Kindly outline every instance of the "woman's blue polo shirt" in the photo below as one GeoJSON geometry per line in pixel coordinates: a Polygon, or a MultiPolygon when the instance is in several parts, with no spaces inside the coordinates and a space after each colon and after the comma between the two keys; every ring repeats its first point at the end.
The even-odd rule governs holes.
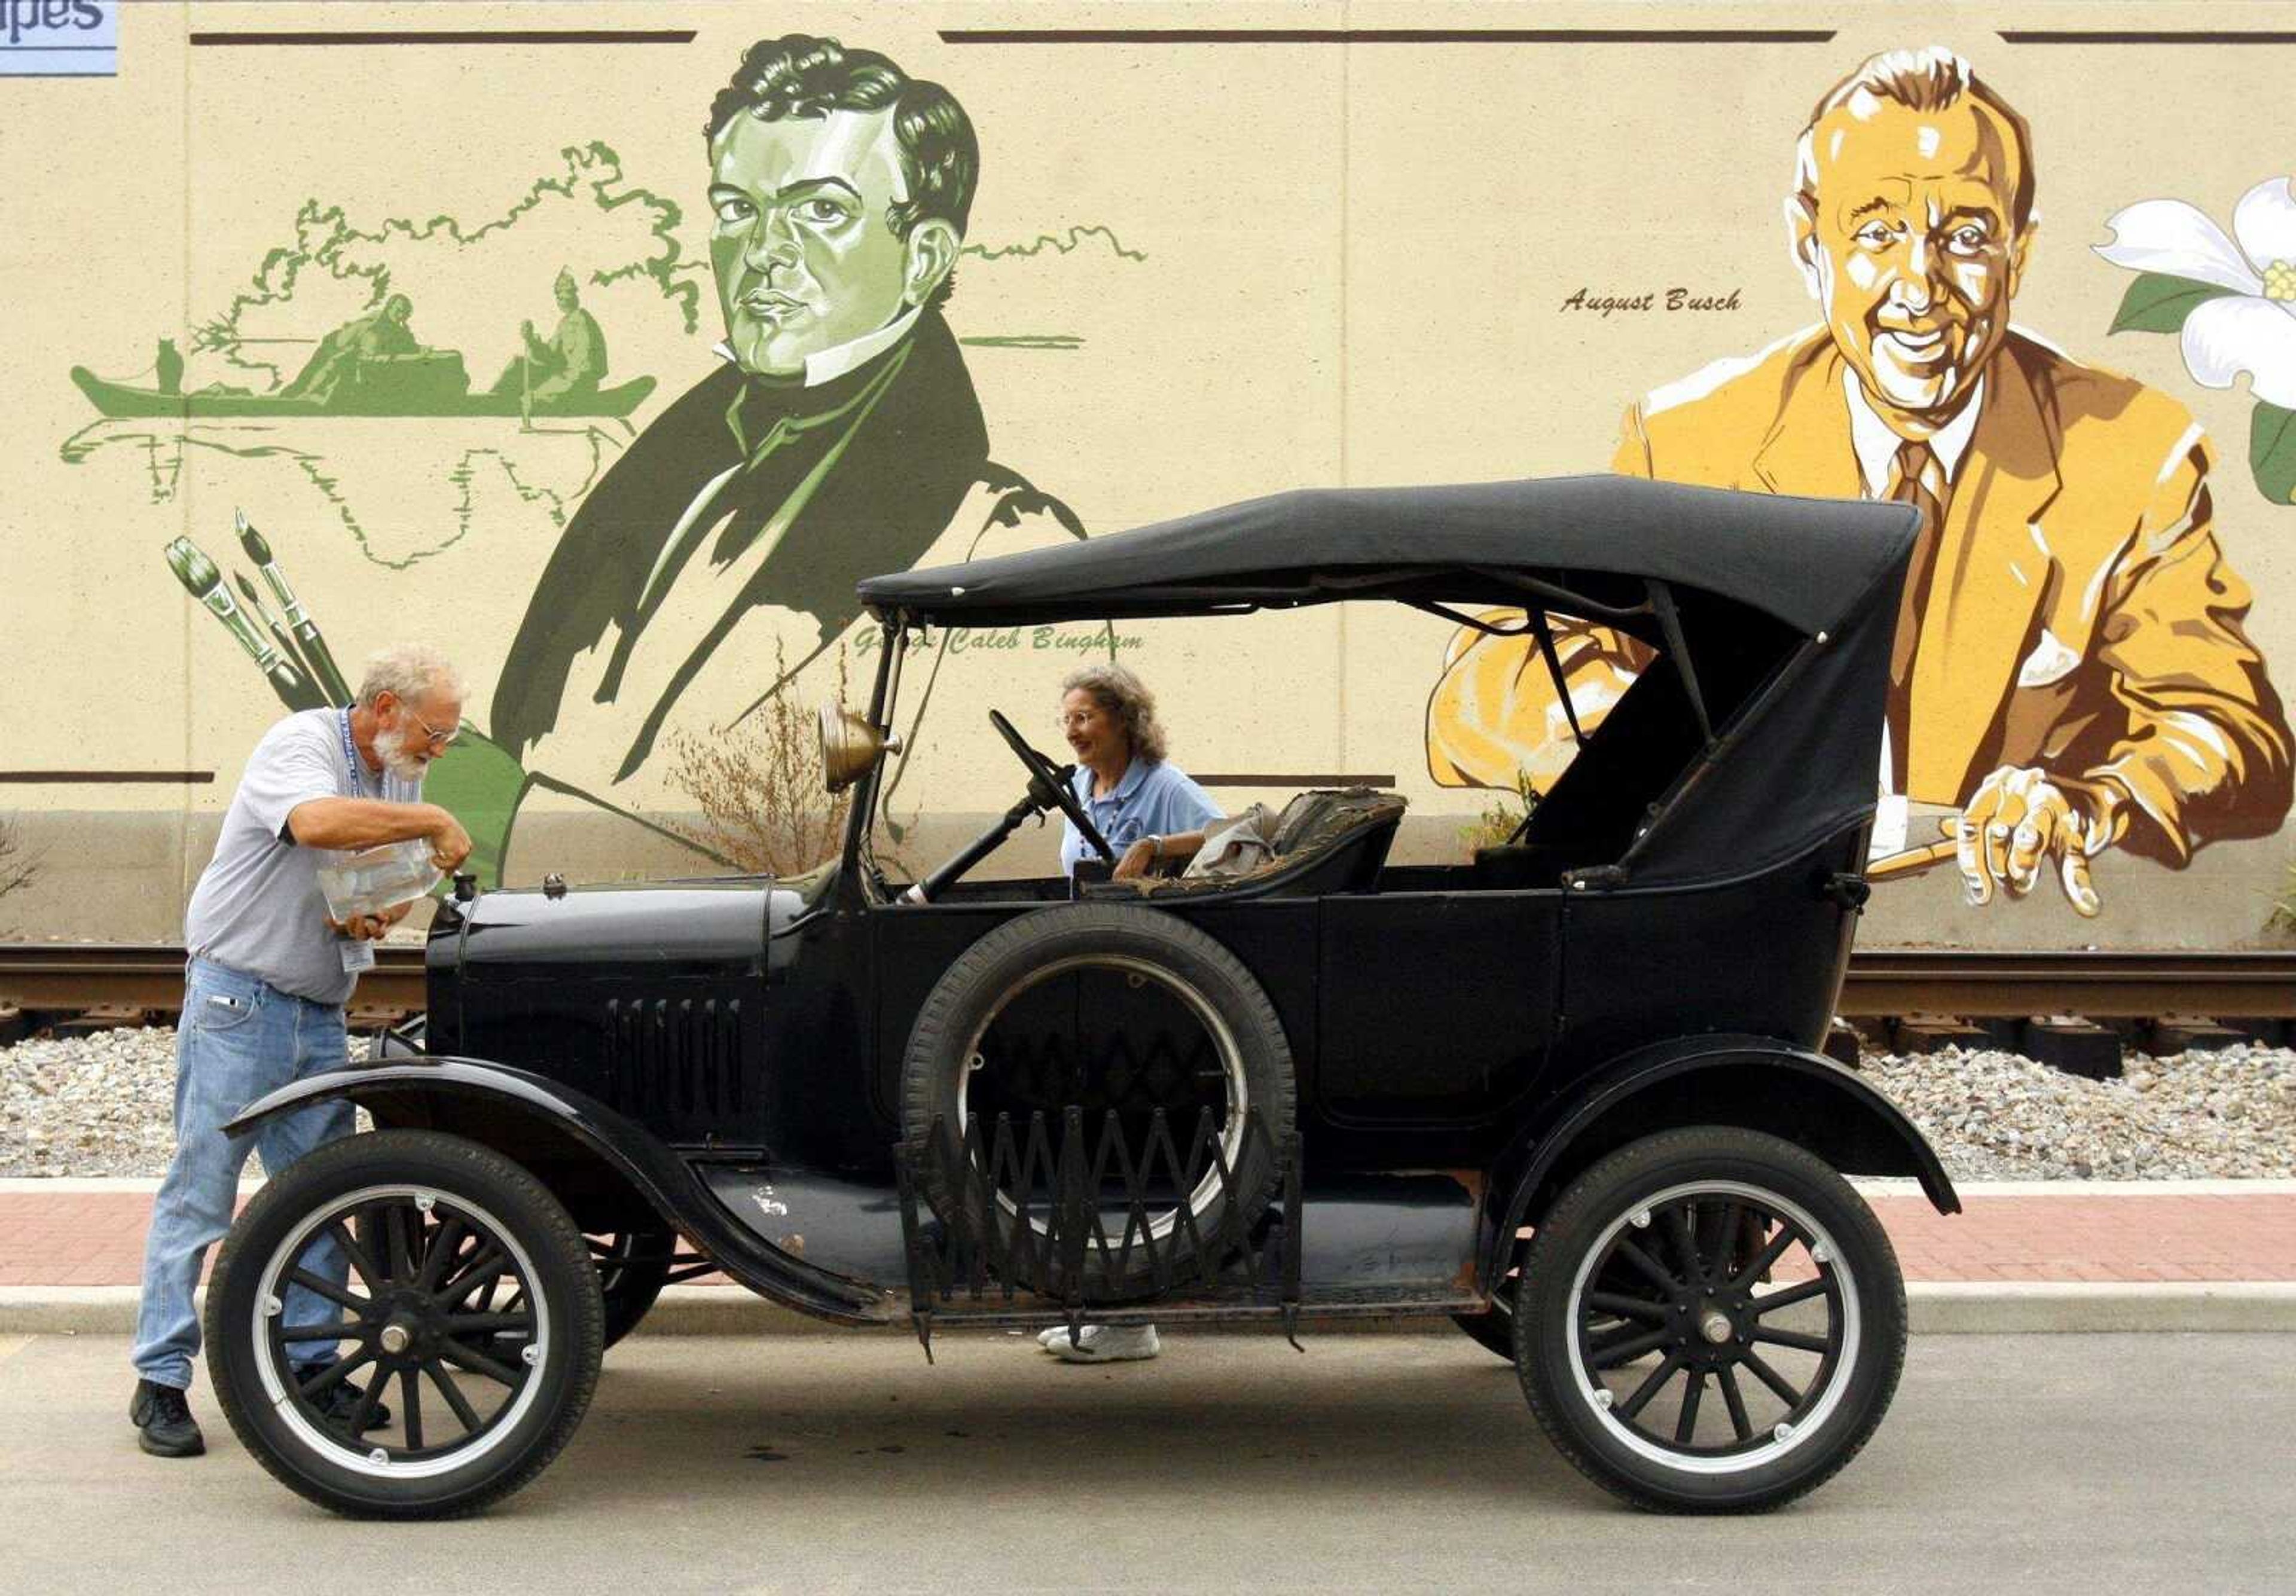
{"type": "MultiPolygon", "coordinates": [[[[1209,821],[1224,818],[1224,812],[1201,787],[1169,761],[1150,761],[1135,757],[1112,794],[1093,797],[1094,774],[1088,767],[1078,766],[1070,787],[1119,860],[1129,844],[1151,835],[1161,836],[1202,829],[1209,821]]],[[[1064,819],[1061,858],[1063,874],[1072,875],[1080,860],[1099,857],[1072,824],[1064,819]]]]}

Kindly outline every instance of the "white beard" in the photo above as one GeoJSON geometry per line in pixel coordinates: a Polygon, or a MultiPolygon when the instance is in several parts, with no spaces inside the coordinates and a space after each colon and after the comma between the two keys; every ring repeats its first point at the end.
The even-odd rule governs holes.
{"type": "Polygon", "coordinates": [[[378,730],[373,739],[373,751],[381,760],[388,772],[404,781],[420,783],[427,767],[423,761],[409,756],[406,750],[407,737],[402,729],[393,728],[389,730],[378,730]]]}

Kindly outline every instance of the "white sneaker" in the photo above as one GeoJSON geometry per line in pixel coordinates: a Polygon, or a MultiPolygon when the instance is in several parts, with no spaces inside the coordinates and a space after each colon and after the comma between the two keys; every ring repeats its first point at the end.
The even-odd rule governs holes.
{"type": "MultiPolygon", "coordinates": [[[[1056,1325],[1041,1331],[1037,1338],[1041,1348],[1049,1353],[1070,1344],[1070,1330],[1066,1325],[1056,1325]]],[[[1087,1324],[1079,1327],[1078,1337],[1086,1343],[1107,1328],[1087,1324]]]]}
{"type": "Polygon", "coordinates": [[[1082,1327],[1073,1345],[1067,1326],[1056,1326],[1039,1334],[1039,1345],[1065,1362],[1098,1363],[1152,1359],[1159,1355],[1161,1347],[1154,1325],[1120,1326],[1088,1324],[1082,1327]]]}

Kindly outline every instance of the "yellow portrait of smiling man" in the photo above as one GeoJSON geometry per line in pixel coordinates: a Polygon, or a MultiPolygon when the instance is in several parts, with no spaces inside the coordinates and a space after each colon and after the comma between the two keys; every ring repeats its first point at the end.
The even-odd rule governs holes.
{"type": "MultiPolygon", "coordinates": [[[[1612,469],[1621,473],[1784,494],[1898,499],[1923,511],[1893,653],[1882,788],[1874,870],[1949,860],[1975,904],[2023,895],[2048,878],[2083,915],[2100,911],[2089,860],[2113,847],[2180,867],[2206,842],[2271,834],[2290,808],[2291,731],[2244,625],[2251,594],[2223,559],[2212,532],[2210,446],[2183,406],[2129,379],[2074,360],[2010,324],[2010,308],[2037,234],[2033,144],[2024,120],[1956,54],[1937,48],[1877,54],[1823,95],[1801,133],[1786,215],[1792,254],[1824,320],[1753,356],[1718,362],[1628,407],[1612,469]],[[1909,803],[1948,809],[1942,843],[1905,834],[1909,803]]],[[[1445,785],[1512,787],[1516,773],[1567,763],[1555,693],[1530,642],[1464,629],[1453,639],[1427,714],[1430,771],[1445,785]]],[[[1587,626],[1562,639],[1580,722],[1601,716],[1648,657],[1634,640],[1587,626]]]]}
{"type": "Polygon", "coordinates": [[[1926,438],[1949,424],[1972,399],[1988,363],[2007,336],[2009,306],[2032,238],[2032,185],[2025,139],[2013,114],[1977,89],[1945,105],[1923,111],[1860,85],[1817,119],[1800,142],[1799,185],[1788,209],[1795,253],[1825,312],[1827,331],[1865,393],[1901,436],[1926,438]]]}

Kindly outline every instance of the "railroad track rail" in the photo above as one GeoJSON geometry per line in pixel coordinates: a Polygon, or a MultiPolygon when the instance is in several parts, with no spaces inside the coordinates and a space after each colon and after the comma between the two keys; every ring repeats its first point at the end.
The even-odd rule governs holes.
{"type": "Polygon", "coordinates": [[[1852,1018],[1931,1012],[1989,1019],[2063,1013],[2104,1019],[2181,1015],[2281,1019],[2296,1017],[2296,950],[2207,951],[1988,951],[1878,949],[1854,952],[1840,1009],[1852,1018]]]}
{"type": "MultiPolygon", "coordinates": [[[[2296,950],[2214,951],[1978,951],[1925,949],[1874,949],[1854,953],[1839,1008],[1850,1019],[1928,1014],[2002,1019],[2058,1014],[2104,1019],[2186,1015],[2257,1019],[2296,1018],[2296,950]]],[[[170,1013],[181,1004],[183,950],[168,944],[0,944],[0,1006],[51,1013],[143,1009],[170,1013]]],[[[386,945],[359,986],[357,1006],[370,1010],[420,1011],[425,1002],[422,948],[386,945]]]]}
{"type": "MultiPolygon", "coordinates": [[[[28,1012],[59,1013],[139,1009],[171,1013],[181,1007],[184,952],[179,945],[108,943],[0,943],[0,1005],[28,1012]]],[[[361,1008],[420,1010],[426,1005],[422,948],[416,946],[379,947],[377,966],[361,978],[355,1002],[361,1008]]]]}

